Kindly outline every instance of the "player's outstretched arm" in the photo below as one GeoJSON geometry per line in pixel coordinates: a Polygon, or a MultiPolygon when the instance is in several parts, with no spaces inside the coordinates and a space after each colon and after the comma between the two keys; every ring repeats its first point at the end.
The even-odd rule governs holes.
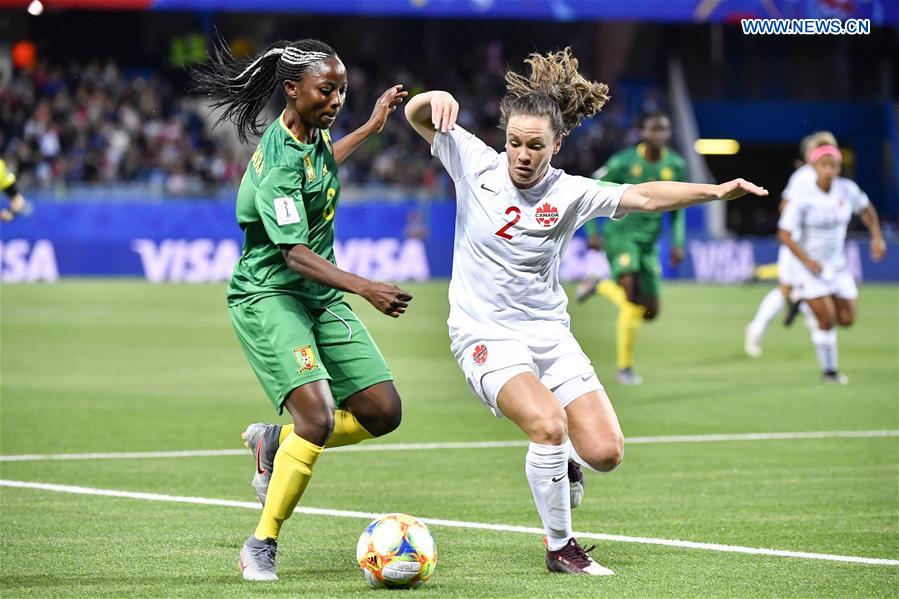
{"type": "Polygon", "coordinates": [[[886,245],[881,232],[878,215],[872,204],[868,204],[859,216],[863,224],[868,228],[871,238],[871,256],[874,261],[879,261],[883,259],[886,253],[886,245]]]}
{"type": "Polygon", "coordinates": [[[392,284],[371,281],[339,268],[302,244],[297,244],[292,246],[282,246],[282,253],[289,268],[303,277],[329,287],[356,294],[364,298],[382,313],[395,318],[404,313],[413,295],[392,284]]]}
{"type": "Polygon", "coordinates": [[[445,133],[454,127],[459,110],[459,104],[452,95],[447,92],[438,90],[421,93],[413,97],[406,106],[405,111],[406,118],[415,131],[432,144],[438,130],[445,133]]]}
{"type": "Polygon", "coordinates": [[[621,197],[620,206],[623,210],[642,212],[663,212],[717,200],[733,200],[748,194],[765,197],[769,194],[767,190],[743,179],[736,179],[717,185],[674,182],[650,182],[634,185],[628,188],[621,197]]]}
{"type": "Polygon", "coordinates": [[[384,91],[376,102],[372,113],[369,119],[365,124],[334,143],[334,157],[338,166],[370,136],[381,132],[386,123],[388,116],[402,103],[408,92],[403,90],[403,84],[397,84],[384,91]]]}

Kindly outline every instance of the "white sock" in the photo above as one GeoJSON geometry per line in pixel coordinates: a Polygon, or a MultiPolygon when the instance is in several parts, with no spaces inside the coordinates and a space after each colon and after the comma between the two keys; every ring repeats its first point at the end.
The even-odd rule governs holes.
{"type": "Polygon", "coordinates": [[[597,470],[579,456],[569,438],[569,440],[566,442],[565,447],[568,453],[568,459],[573,460],[577,463],[582,467],[595,472],[601,472],[597,470]]]}
{"type": "Polygon", "coordinates": [[[547,545],[550,550],[557,550],[564,546],[573,535],[571,520],[569,481],[567,475],[567,462],[569,453],[565,445],[551,446],[531,442],[526,456],[525,471],[541,519],[547,536],[547,545]]]}
{"type": "Polygon", "coordinates": [[[807,302],[802,301],[799,306],[800,312],[803,314],[805,325],[809,332],[813,334],[819,328],[818,325],[817,317],[807,302]]]}
{"type": "Polygon", "coordinates": [[[767,293],[762,300],[755,316],[749,325],[751,333],[760,340],[769,324],[785,306],[785,300],[779,288],[776,287],[767,293]]]}
{"type": "Polygon", "coordinates": [[[837,332],[835,328],[828,330],[822,330],[818,329],[812,332],[812,339],[820,366],[823,372],[833,372],[837,371],[838,358],[837,337],[837,332]]]}

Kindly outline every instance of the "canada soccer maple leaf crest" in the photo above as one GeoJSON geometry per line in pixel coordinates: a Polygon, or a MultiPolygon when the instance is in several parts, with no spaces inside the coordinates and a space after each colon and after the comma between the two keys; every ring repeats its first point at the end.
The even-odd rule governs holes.
{"type": "Polygon", "coordinates": [[[559,218],[559,213],[558,209],[546,202],[541,206],[537,206],[535,217],[537,223],[547,228],[555,224],[559,218]]]}
{"type": "Polygon", "coordinates": [[[488,355],[487,347],[483,344],[478,344],[474,349],[473,354],[473,358],[477,365],[482,365],[486,362],[488,355]]]}

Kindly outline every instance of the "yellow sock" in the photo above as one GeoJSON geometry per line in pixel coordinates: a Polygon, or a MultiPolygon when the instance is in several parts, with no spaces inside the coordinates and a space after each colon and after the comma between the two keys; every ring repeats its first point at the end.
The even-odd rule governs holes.
{"type": "MultiPolygon", "coordinates": [[[[340,409],[336,409],[334,419],[334,429],[331,436],[327,442],[324,448],[331,448],[355,444],[367,439],[375,437],[365,429],[358,421],[350,411],[340,409]]],[[[279,438],[279,443],[283,443],[284,439],[295,429],[293,423],[282,426],[279,438]]]]}
{"type": "Polygon", "coordinates": [[[620,307],[617,322],[616,346],[617,350],[617,365],[619,369],[632,367],[635,344],[638,330],[642,323],[645,307],[625,301],[620,307]]]}
{"type": "Polygon", "coordinates": [[[259,523],[253,536],[262,541],[268,538],[277,539],[282,524],[292,513],[312,475],[312,467],[323,449],[292,433],[282,442],[275,456],[273,469],[266,500],[259,523]]]}
{"type": "Polygon", "coordinates": [[[620,308],[623,304],[627,303],[627,296],[624,288],[610,279],[605,279],[597,284],[596,291],[601,295],[607,298],[620,308]]]}

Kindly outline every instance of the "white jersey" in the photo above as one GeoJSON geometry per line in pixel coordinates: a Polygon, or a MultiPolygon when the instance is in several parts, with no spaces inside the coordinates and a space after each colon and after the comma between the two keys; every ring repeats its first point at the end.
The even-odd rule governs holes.
{"type": "MultiPolygon", "coordinates": [[[[792,173],[785,188],[782,193],[782,199],[788,202],[792,199],[800,197],[812,187],[816,186],[817,176],[810,164],[804,164],[792,173]]],[[[791,285],[797,265],[796,258],[790,249],[781,243],[778,249],[777,263],[778,269],[778,278],[781,283],[791,285]]],[[[799,231],[792,233],[793,241],[799,241],[799,231]]]]}
{"type": "Polygon", "coordinates": [[[833,182],[829,192],[825,192],[816,185],[809,187],[803,186],[801,192],[791,196],[779,222],[779,228],[789,231],[810,258],[834,269],[839,269],[845,266],[844,246],[847,228],[853,214],[858,214],[869,205],[869,199],[856,183],[846,178],[838,177],[833,182]]]}
{"type": "Polygon", "coordinates": [[[552,167],[538,184],[526,190],[516,188],[508,175],[507,156],[496,152],[472,134],[457,126],[445,135],[437,131],[432,149],[454,181],[457,198],[453,268],[449,291],[450,311],[448,322],[454,352],[474,341],[517,339],[529,342],[553,342],[568,334],[570,320],[566,310],[568,300],[558,278],[561,256],[576,230],[589,220],[601,216],[622,216],[617,207],[627,185],[606,184],[589,178],[569,175],[552,167]]]}

